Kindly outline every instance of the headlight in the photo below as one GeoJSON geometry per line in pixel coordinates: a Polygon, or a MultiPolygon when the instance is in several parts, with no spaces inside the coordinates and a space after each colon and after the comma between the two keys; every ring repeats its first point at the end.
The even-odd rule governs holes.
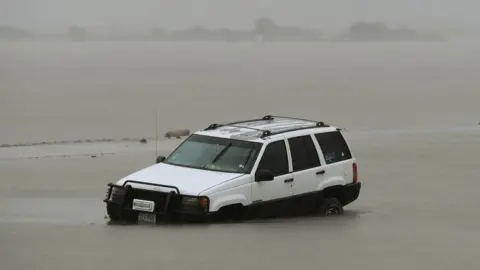
{"type": "Polygon", "coordinates": [[[209,205],[209,201],[208,197],[183,197],[182,200],[182,208],[185,210],[189,210],[200,211],[204,212],[208,211],[209,205]]]}

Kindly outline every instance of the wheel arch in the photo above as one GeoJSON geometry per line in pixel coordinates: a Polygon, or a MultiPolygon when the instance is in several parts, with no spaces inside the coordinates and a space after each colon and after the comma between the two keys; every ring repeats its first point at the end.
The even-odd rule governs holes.
{"type": "Polygon", "coordinates": [[[248,201],[244,194],[230,194],[229,195],[223,196],[215,196],[214,200],[212,200],[212,203],[210,211],[215,212],[216,212],[225,207],[230,207],[235,205],[239,205],[243,206],[247,205],[248,201]]]}
{"type": "Polygon", "coordinates": [[[322,192],[323,198],[333,197],[338,199],[342,204],[344,207],[347,203],[347,202],[344,195],[345,186],[340,184],[335,184],[337,185],[332,185],[325,188],[322,192]]]}

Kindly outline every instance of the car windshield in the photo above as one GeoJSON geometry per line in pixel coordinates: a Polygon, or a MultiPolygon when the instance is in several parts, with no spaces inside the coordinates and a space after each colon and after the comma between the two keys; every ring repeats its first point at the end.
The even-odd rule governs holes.
{"type": "Polygon", "coordinates": [[[187,139],[176,149],[172,153],[164,162],[168,164],[217,171],[237,173],[249,173],[262,145],[261,143],[252,142],[194,134],[187,139]]]}

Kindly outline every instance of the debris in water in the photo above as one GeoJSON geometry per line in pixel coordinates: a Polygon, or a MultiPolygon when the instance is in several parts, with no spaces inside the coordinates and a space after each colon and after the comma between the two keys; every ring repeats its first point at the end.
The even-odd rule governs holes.
{"type": "Polygon", "coordinates": [[[190,135],[190,130],[186,129],[182,129],[180,130],[174,130],[166,132],[164,136],[165,137],[169,139],[172,137],[177,137],[175,138],[180,139],[181,136],[186,136],[190,135]]]}

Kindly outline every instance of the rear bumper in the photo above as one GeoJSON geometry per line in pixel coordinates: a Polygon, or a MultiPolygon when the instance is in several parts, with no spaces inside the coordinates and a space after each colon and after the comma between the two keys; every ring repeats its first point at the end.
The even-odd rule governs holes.
{"type": "Polygon", "coordinates": [[[357,200],[359,196],[362,185],[362,183],[361,182],[358,182],[354,183],[348,184],[344,186],[341,195],[341,201],[343,205],[344,206],[345,206],[357,200]]]}
{"type": "MultiPolygon", "coordinates": [[[[108,185],[106,197],[103,201],[107,206],[107,211],[110,218],[115,221],[137,221],[138,213],[143,212],[155,215],[157,220],[167,220],[185,217],[201,217],[209,215],[208,206],[206,208],[202,208],[196,205],[184,204],[183,201],[184,198],[195,198],[195,196],[184,195],[179,193],[176,187],[167,187],[173,188],[177,191],[166,192],[162,192],[143,189],[136,189],[127,184],[128,180],[123,186],[117,185],[110,183],[108,185]],[[133,208],[133,199],[138,199],[152,201],[155,203],[153,210],[149,211],[138,210],[133,208]]],[[[163,185],[154,185],[158,187],[163,185]]],[[[144,185],[147,183],[140,183],[144,185]]]]}

